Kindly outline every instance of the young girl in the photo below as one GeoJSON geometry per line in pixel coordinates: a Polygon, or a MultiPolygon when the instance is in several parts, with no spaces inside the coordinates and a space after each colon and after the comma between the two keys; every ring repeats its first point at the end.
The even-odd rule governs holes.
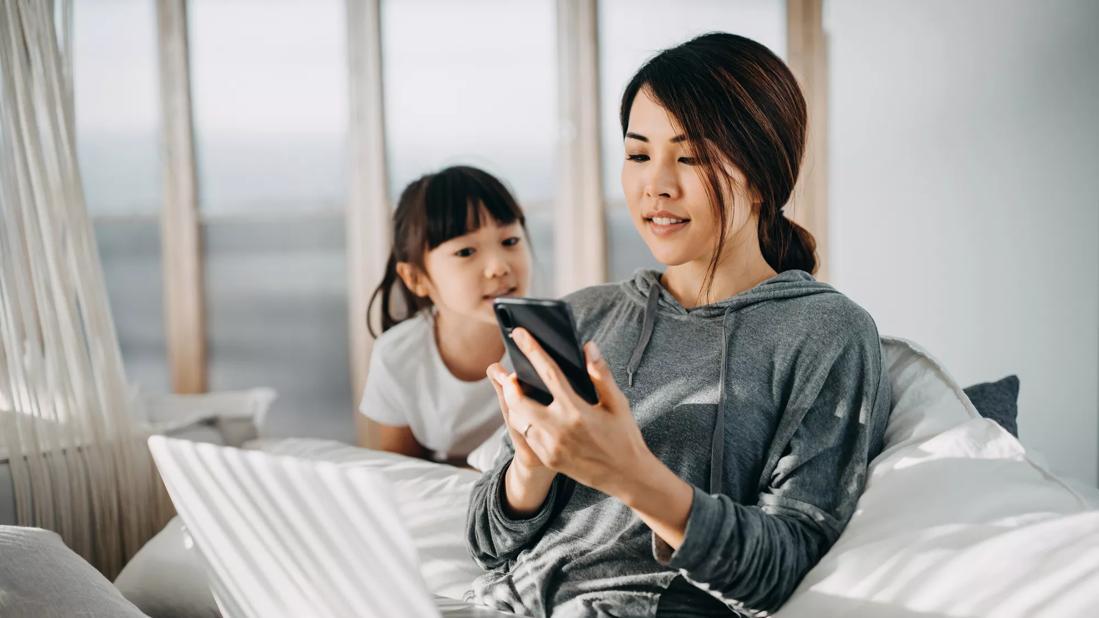
{"type": "Polygon", "coordinates": [[[496,394],[486,378],[486,367],[502,359],[504,348],[492,308],[493,298],[527,293],[531,264],[524,215],[508,190],[494,176],[473,167],[457,166],[423,176],[404,189],[394,215],[394,240],[384,279],[371,297],[370,308],[380,301],[382,333],[374,345],[360,411],[368,418],[368,447],[439,461],[464,462],[464,458],[502,425],[496,394]],[[404,305],[400,318],[394,316],[393,299],[404,305]]]}
{"type": "Polygon", "coordinates": [[[513,374],[489,367],[502,395],[509,445],[473,489],[469,507],[468,542],[475,559],[489,571],[473,587],[480,600],[520,614],[584,616],[703,616],[754,615],[777,610],[845,528],[866,480],[868,463],[880,449],[891,399],[875,323],[863,309],[828,285],[815,281],[814,240],[781,212],[795,184],[804,147],[806,116],[805,101],[790,70],[764,46],[739,36],[715,32],[662,52],[643,66],[626,88],[620,110],[625,149],[621,182],[636,227],[664,271],[640,271],[629,281],[584,289],[568,297],[601,403],[592,407],[575,394],[550,356],[521,328],[511,335],[555,396],[549,407],[524,397],[513,374]]]}

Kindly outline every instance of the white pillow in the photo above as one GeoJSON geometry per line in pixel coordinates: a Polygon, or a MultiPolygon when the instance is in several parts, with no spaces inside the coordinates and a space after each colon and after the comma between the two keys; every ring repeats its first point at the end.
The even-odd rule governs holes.
{"type": "Polygon", "coordinates": [[[473,451],[467,456],[467,463],[476,470],[483,472],[492,468],[501,451],[504,449],[504,436],[507,430],[507,426],[502,426],[473,451]]]}
{"type": "Polygon", "coordinates": [[[469,496],[473,485],[481,475],[474,471],[385,452],[353,447],[339,442],[314,439],[257,440],[252,445],[266,452],[337,463],[348,467],[365,467],[382,473],[394,488],[404,522],[413,539],[420,563],[421,572],[431,593],[460,600],[473,581],[482,571],[473,560],[466,545],[465,525],[469,496]]]}
{"type": "Polygon", "coordinates": [[[119,617],[145,617],[143,613],[123,597],[100,572],[65,545],[57,533],[39,528],[8,526],[0,526],[0,616],[42,618],[80,616],[119,617]]]}
{"type": "Polygon", "coordinates": [[[937,362],[912,343],[888,338],[883,341],[893,389],[893,411],[886,434],[886,450],[872,462],[868,483],[854,516],[835,545],[803,581],[798,590],[777,615],[781,617],[802,616],[1075,616],[1090,615],[1099,604],[1099,511],[1099,492],[1079,493],[1031,460],[1020,443],[993,421],[981,419],[953,379],[937,362]]]}
{"type": "Polygon", "coordinates": [[[223,439],[222,443],[233,447],[256,437],[258,427],[262,426],[266,415],[277,396],[276,391],[266,386],[242,390],[213,392],[197,394],[150,394],[135,388],[133,396],[137,407],[147,423],[149,432],[183,437],[182,433],[190,431],[197,425],[210,425],[216,428],[223,439]]]}
{"type": "MultiPolygon", "coordinates": [[[[182,546],[185,536],[181,520],[176,516],[131,558],[115,580],[115,584],[125,597],[149,614],[160,617],[180,617],[220,616],[208,584],[203,566],[196,553],[182,546]]],[[[149,431],[192,441],[234,446],[256,437],[257,429],[277,395],[272,388],[260,387],[235,391],[222,391],[192,395],[164,394],[154,395],[135,389],[133,396],[145,416],[149,431]]]]}
{"type": "Polygon", "coordinates": [[[211,592],[201,557],[197,554],[180,518],[175,515],[159,533],[147,542],[130,560],[114,582],[121,593],[145,613],[160,618],[217,618],[221,615],[216,602],[211,592]]]}

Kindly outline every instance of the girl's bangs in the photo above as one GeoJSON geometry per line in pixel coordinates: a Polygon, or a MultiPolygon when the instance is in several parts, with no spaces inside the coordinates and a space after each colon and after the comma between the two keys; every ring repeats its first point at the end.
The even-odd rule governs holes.
{"type": "Polygon", "coordinates": [[[428,251],[449,240],[478,230],[486,222],[482,219],[486,213],[497,225],[508,225],[517,221],[525,225],[525,220],[517,203],[502,183],[491,176],[474,168],[458,167],[445,170],[437,174],[429,182],[424,194],[427,210],[427,233],[428,251]]]}

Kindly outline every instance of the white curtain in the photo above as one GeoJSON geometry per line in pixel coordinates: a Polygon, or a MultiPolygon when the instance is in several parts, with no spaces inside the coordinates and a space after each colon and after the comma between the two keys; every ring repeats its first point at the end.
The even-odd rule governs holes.
{"type": "MultiPolygon", "coordinates": [[[[135,551],[165,523],[172,513],[141,434],[136,401],[130,398],[91,223],[85,206],[75,152],[71,72],[65,51],[67,36],[58,37],[53,2],[41,0],[0,0],[0,450],[6,450],[14,483],[18,523],[56,530],[68,545],[112,579],[135,551]]],[[[60,20],[66,30],[71,22],[71,6],[66,1],[60,20]]]]}

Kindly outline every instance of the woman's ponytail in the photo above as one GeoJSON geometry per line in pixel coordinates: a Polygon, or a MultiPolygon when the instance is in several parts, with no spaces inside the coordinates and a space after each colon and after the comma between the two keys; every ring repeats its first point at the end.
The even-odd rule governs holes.
{"type": "Polygon", "coordinates": [[[814,274],[818,266],[816,255],[816,240],[810,232],[790,219],[780,210],[765,204],[761,206],[758,229],[760,248],[764,258],[775,271],[780,273],[787,270],[796,269],[814,274]]]}

